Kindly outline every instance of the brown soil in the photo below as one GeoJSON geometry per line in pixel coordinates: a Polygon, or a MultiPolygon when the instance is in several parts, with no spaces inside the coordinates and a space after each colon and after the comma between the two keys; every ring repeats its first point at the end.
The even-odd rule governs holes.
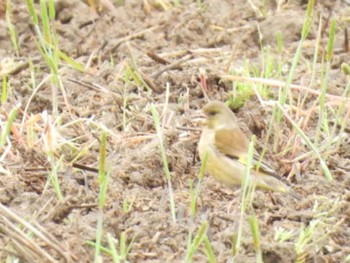
{"type": "MultiPolygon", "coordinates": [[[[3,12],[0,7],[0,73],[13,66],[24,65],[9,75],[10,101],[0,107],[1,124],[5,123],[9,111],[20,101],[20,110],[10,137],[12,146],[8,152],[2,151],[0,178],[0,201],[3,206],[0,213],[0,259],[3,263],[10,255],[20,257],[23,262],[46,262],[37,249],[23,244],[10,226],[10,222],[21,225],[3,210],[8,209],[27,221],[50,238],[48,242],[34,234],[30,239],[59,262],[94,262],[94,248],[85,243],[96,239],[99,187],[96,173],[85,168],[73,168],[72,162],[97,169],[98,165],[101,131],[106,129],[108,137],[107,155],[110,178],[104,216],[104,230],[103,245],[108,246],[106,233],[119,240],[122,232],[126,233],[128,243],[132,242],[128,262],[184,262],[189,233],[195,234],[204,221],[208,221],[208,235],[218,262],[229,262],[232,257],[232,241],[238,227],[240,195],[206,177],[202,185],[196,216],[192,219],[190,215],[190,184],[197,181],[200,165],[196,150],[200,132],[199,110],[206,102],[201,81],[207,84],[206,93],[210,99],[227,100],[232,89],[232,83],[220,81],[220,76],[239,70],[247,60],[258,68],[262,66],[262,45],[267,46],[277,60],[276,33],[282,31],[284,41],[283,57],[289,66],[299,41],[307,1],[291,0],[279,7],[271,0],[266,17],[259,17],[247,0],[207,0],[200,6],[193,1],[181,1],[183,5],[165,10],[151,1],[132,0],[111,9],[102,4],[98,13],[81,0],[57,0],[56,5],[56,29],[61,50],[87,67],[85,73],[75,70],[62,63],[60,74],[67,95],[59,91],[59,120],[53,124],[57,132],[58,143],[56,157],[63,156],[59,171],[59,181],[65,200],[59,203],[50,183],[46,188],[50,165],[45,154],[42,137],[47,127],[40,114],[46,110],[52,115],[52,84],[47,81],[35,95],[29,105],[25,123],[21,126],[24,110],[35,87],[48,75],[49,71],[37,48],[33,26],[23,1],[14,1],[12,19],[18,33],[20,56],[14,54],[3,12]],[[150,109],[152,103],[156,106],[161,118],[175,198],[177,221],[173,223],[169,208],[168,188],[163,171],[158,142],[150,109]],[[149,89],[130,75],[135,67],[148,85],[149,89]],[[29,120],[33,122],[34,144],[28,144],[29,120]],[[36,74],[33,81],[27,62],[31,57],[36,74]],[[131,212],[123,212],[123,205],[132,202],[131,212]],[[73,160],[84,147],[89,150],[77,160],[73,160]],[[167,84],[169,88],[169,103],[165,104],[167,84]],[[228,205],[232,202],[231,211],[227,211],[228,205]]],[[[295,262],[297,258],[295,246],[302,227],[310,227],[321,219],[322,225],[317,226],[303,255],[306,262],[343,262],[350,253],[350,194],[349,189],[350,153],[347,142],[334,151],[326,161],[335,180],[331,182],[326,180],[318,161],[296,162],[293,167],[285,162],[310,150],[300,142],[300,151],[281,158],[270,148],[266,156],[285,178],[292,169],[297,169],[301,175],[286,178],[303,198],[300,202],[289,196],[277,193],[257,192],[253,206],[260,227],[263,262],[295,262]],[[275,241],[276,230],[294,231],[290,240],[283,242],[275,241]]],[[[340,69],[340,63],[349,61],[349,53],[344,50],[344,31],[350,8],[346,1],[317,1],[315,12],[323,16],[321,51],[326,48],[330,18],[337,19],[337,35],[328,93],[341,96],[347,81],[340,69]]],[[[257,135],[259,147],[263,147],[272,111],[271,107],[262,104],[254,97],[236,112],[245,132],[257,135]]],[[[318,19],[316,15],[314,25],[303,49],[303,56],[292,83],[306,86],[311,77],[310,67],[318,28],[318,19]]],[[[242,247],[235,262],[256,262],[255,251],[247,218],[243,227],[242,247]]],[[[194,256],[193,262],[207,262],[203,244],[194,256]]],[[[277,152],[281,151],[289,137],[287,130],[277,152]]],[[[112,262],[112,257],[102,252],[103,262],[112,262]]],[[[319,88],[321,72],[316,75],[315,89],[319,88]]],[[[311,137],[314,123],[305,129],[311,137]]],[[[271,87],[272,94],[278,94],[276,87],[271,87]]],[[[251,1],[261,9],[258,3],[264,1],[251,1]]]]}

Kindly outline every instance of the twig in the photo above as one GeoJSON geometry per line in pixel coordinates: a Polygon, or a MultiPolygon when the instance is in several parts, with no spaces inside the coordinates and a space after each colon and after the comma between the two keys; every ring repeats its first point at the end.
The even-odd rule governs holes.
{"type": "Polygon", "coordinates": [[[102,86],[98,84],[93,83],[89,83],[85,82],[70,78],[67,79],[67,80],[74,83],[78,84],[82,86],[96,91],[105,93],[106,94],[111,94],[113,95],[120,96],[119,94],[102,86]]]}
{"type": "Polygon", "coordinates": [[[122,43],[128,41],[142,36],[147,33],[156,29],[160,28],[160,26],[156,26],[149,28],[133,34],[122,38],[118,40],[116,44],[113,44],[115,45],[104,52],[103,57],[105,57],[109,55],[107,54],[114,53],[122,43]]]}
{"type": "MultiPolygon", "coordinates": [[[[0,81],[2,81],[4,76],[13,75],[18,73],[22,70],[28,67],[30,62],[30,60],[26,60],[28,61],[22,62],[20,63],[15,66],[3,71],[0,71],[0,81]]],[[[38,62],[39,60],[39,58],[37,57],[32,59],[33,62],[38,62]]]]}
{"type": "MultiPolygon", "coordinates": [[[[258,83],[268,85],[274,87],[282,87],[286,85],[286,82],[281,81],[272,79],[257,78],[249,77],[245,77],[230,75],[222,75],[220,78],[224,80],[239,81],[258,83]]],[[[317,96],[320,95],[320,92],[316,90],[310,89],[304,86],[294,84],[290,84],[290,86],[289,86],[291,89],[304,91],[317,96]]],[[[330,99],[338,101],[345,101],[350,104],[350,99],[347,99],[343,97],[329,94],[324,95],[330,99]]]]}
{"type": "MultiPolygon", "coordinates": [[[[39,238],[43,241],[48,245],[49,245],[59,253],[65,258],[67,259],[67,255],[63,246],[59,245],[61,243],[56,240],[50,240],[45,234],[23,219],[6,207],[4,205],[0,204],[0,211],[8,217],[12,219],[10,220],[13,221],[17,222],[17,224],[20,224],[25,227],[32,232],[39,238]]],[[[2,217],[5,218],[5,216],[2,217]]]]}
{"type": "Polygon", "coordinates": [[[98,169],[96,168],[81,164],[77,163],[73,163],[72,166],[73,167],[79,169],[93,172],[98,173],[98,169]]]}
{"type": "Polygon", "coordinates": [[[343,49],[344,49],[343,51],[347,53],[349,52],[349,45],[348,32],[346,27],[344,30],[344,38],[343,49]]]}
{"type": "Polygon", "coordinates": [[[149,88],[151,88],[154,92],[158,92],[158,93],[164,90],[162,89],[156,84],[155,84],[153,80],[144,73],[140,71],[141,72],[139,72],[143,80],[145,81],[149,88]]]}
{"type": "Polygon", "coordinates": [[[23,254],[29,256],[29,254],[31,258],[42,258],[52,263],[57,263],[57,261],[37,244],[35,241],[28,236],[19,228],[4,216],[1,217],[2,221],[4,222],[4,226],[3,230],[5,233],[12,241],[17,246],[15,247],[20,248],[23,254]]]}
{"type": "Polygon", "coordinates": [[[151,76],[151,78],[156,79],[163,73],[169,70],[177,68],[183,63],[191,59],[194,56],[191,54],[189,54],[178,60],[166,66],[157,72],[153,73],[151,76]]]}
{"type": "Polygon", "coordinates": [[[148,51],[147,50],[146,55],[155,61],[161,64],[167,65],[165,64],[169,64],[171,63],[167,60],[159,56],[159,55],[152,51],[148,51]]]}
{"type": "Polygon", "coordinates": [[[176,129],[180,130],[189,131],[201,131],[201,129],[200,128],[188,127],[176,126],[176,129]]]}

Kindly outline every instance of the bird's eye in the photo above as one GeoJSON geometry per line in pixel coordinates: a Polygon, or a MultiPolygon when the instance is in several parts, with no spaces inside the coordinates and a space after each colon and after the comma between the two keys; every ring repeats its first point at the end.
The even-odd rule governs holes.
{"type": "Polygon", "coordinates": [[[208,113],[208,116],[212,117],[216,115],[218,112],[214,110],[210,110],[212,111],[208,111],[207,115],[208,113]]]}

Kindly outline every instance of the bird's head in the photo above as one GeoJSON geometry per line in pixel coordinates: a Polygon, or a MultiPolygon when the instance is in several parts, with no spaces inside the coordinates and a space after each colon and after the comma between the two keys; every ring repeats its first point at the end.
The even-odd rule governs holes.
{"type": "Polygon", "coordinates": [[[233,112],[223,103],[218,101],[212,101],[214,102],[210,102],[204,106],[203,111],[206,117],[207,121],[207,126],[212,129],[220,129],[229,126],[233,127],[237,126],[233,112]]]}

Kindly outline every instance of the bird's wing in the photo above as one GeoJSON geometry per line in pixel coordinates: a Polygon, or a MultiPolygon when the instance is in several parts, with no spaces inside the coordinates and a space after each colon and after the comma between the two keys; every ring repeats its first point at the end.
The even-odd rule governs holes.
{"type": "Polygon", "coordinates": [[[280,177],[276,175],[276,171],[268,164],[263,160],[259,160],[261,159],[259,154],[254,154],[253,159],[253,169],[263,173],[266,174],[273,176],[279,179],[280,177]]]}
{"type": "MultiPolygon", "coordinates": [[[[215,145],[218,151],[230,158],[238,161],[244,164],[246,164],[248,148],[249,146],[249,142],[244,133],[238,128],[232,128],[230,129],[221,129],[216,131],[215,136],[215,145]]],[[[277,177],[275,172],[273,168],[272,168],[266,163],[262,160],[260,160],[260,156],[258,154],[254,154],[253,159],[253,170],[266,174],[277,177]]]]}
{"type": "Polygon", "coordinates": [[[239,159],[243,156],[246,156],[248,150],[249,144],[249,142],[244,133],[238,128],[233,128],[227,129],[229,128],[225,129],[221,129],[216,131],[215,134],[215,145],[218,151],[227,156],[228,157],[235,159],[239,159]]]}

